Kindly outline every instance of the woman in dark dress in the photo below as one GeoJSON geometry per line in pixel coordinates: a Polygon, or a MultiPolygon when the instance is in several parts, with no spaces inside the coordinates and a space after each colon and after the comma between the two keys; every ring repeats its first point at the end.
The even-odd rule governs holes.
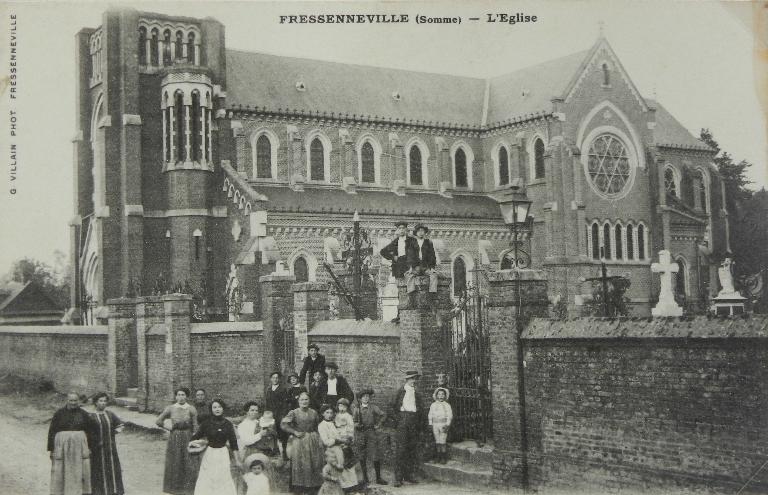
{"type": "Polygon", "coordinates": [[[105,410],[109,399],[107,393],[101,392],[93,396],[93,401],[97,412],[91,414],[96,424],[96,431],[93,448],[91,455],[91,468],[92,490],[93,495],[122,495],[124,490],[120,463],[115,442],[115,434],[121,432],[124,424],[113,412],[105,410]]]}
{"type": "Polygon", "coordinates": [[[265,411],[272,411],[277,427],[277,434],[282,446],[283,459],[287,461],[287,454],[286,450],[287,446],[288,434],[284,432],[281,425],[282,419],[288,411],[288,395],[285,386],[280,381],[282,377],[280,372],[275,371],[270,376],[270,384],[267,385],[264,395],[265,399],[265,411]]]}
{"type": "Polygon", "coordinates": [[[80,400],[78,394],[71,391],[67,396],[66,406],[56,411],[51,421],[48,434],[47,449],[52,461],[51,482],[50,491],[51,495],[79,495],[91,493],[91,468],[90,457],[91,447],[94,443],[95,425],[92,417],[80,407],[80,400]]]}
{"type": "Polygon", "coordinates": [[[197,431],[193,436],[189,446],[194,448],[207,445],[204,451],[194,492],[195,495],[237,495],[235,481],[232,476],[230,454],[233,453],[238,465],[240,461],[238,450],[238,442],[234,425],[223,416],[225,405],[221,399],[214,399],[210,405],[211,415],[202,423],[197,431]],[[202,439],[206,443],[200,443],[202,439]]]}

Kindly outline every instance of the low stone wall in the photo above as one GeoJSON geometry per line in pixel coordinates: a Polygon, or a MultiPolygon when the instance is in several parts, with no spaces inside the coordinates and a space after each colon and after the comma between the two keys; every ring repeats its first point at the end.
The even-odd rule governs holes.
{"type": "MultiPolygon", "coordinates": [[[[768,367],[768,318],[720,320],[701,317],[693,319],[584,319],[564,321],[534,320],[523,334],[525,365],[525,396],[530,484],[589,492],[598,486],[606,490],[640,489],[657,492],[679,487],[701,487],[704,493],[721,491],[736,492],[768,458],[768,414],[768,367]]],[[[766,472],[755,483],[768,481],[766,472]]]]}
{"type": "Polygon", "coordinates": [[[108,334],[107,326],[32,326],[12,327],[0,326],[0,374],[9,373],[29,378],[48,380],[52,382],[56,390],[64,392],[74,390],[80,393],[90,394],[108,389],[108,352],[107,348],[108,334]]]}

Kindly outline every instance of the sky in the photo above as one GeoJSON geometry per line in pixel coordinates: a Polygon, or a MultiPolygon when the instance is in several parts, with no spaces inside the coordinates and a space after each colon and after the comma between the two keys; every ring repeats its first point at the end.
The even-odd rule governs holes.
{"type": "Polygon", "coordinates": [[[99,27],[102,13],[109,5],[122,5],[165,14],[216,18],[225,25],[227,48],[361,64],[480,77],[494,76],[589,48],[597,38],[601,21],[606,37],[642,95],[659,100],[696,137],[700,128],[708,127],[723,148],[738,160],[745,159],[755,164],[749,174],[755,188],[768,186],[766,124],[755,89],[757,76],[753,68],[754,41],[748,24],[749,10],[712,1],[676,2],[666,0],[637,2],[620,1],[458,2],[201,2],[92,3],[80,2],[0,2],[0,74],[8,75],[11,15],[15,15],[17,43],[17,99],[10,101],[7,86],[0,96],[0,147],[4,162],[0,179],[0,275],[6,272],[14,260],[29,256],[53,264],[55,250],[69,252],[69,222],[74,212],[72,185],[72,137],[76,134],[74,36],[82,27],[99,27]],[[461,16],[462,24],[295,25],[279,24],[279,16],[303,13],[399,13],[445,17],[461,16]],[[481,17],[497,13],[537,15],[536,23],[505,24],[467,21],[468,17],[481,17]],[[17,144],[15,181],[11,181],[9,139],[17,144]],[[11,108],[17,112],[16,137],[9,137],[11,108]]]}

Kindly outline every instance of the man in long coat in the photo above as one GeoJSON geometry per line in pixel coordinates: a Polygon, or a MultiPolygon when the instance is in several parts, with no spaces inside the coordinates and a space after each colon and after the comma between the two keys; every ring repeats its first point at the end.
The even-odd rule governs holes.
{"type": "MultiPolygon", "coordinates": [[[[408,256],[408,252],[414,249],[418,250],[415,239],[407,234],[407,222],[403,221],[399,221],[395,224],[396,228],[396,237],[386,246],[380,252],[381,257],[388,260],[392,263],[391,268],[393,276],[398,280],[404,278],[409,270],[408,256]]],[[[399,322],[399,316],[392,321],[399,322]]]]}

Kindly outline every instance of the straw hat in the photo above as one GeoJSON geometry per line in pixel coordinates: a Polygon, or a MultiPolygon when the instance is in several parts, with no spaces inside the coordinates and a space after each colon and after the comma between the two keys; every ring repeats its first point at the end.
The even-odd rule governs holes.
{"type": "Polygon", "coordinates": [[[268,467],[270,461],[268,457],[263,453],[257,452],[246,457],[243,464],[245,468],[250,469],[250,466],[253,461],[260,461],[264,465],[264,469],[268,467]]]}
{"type": "Polygon", "coordinates": [[[437,400],[437,393],[442,390],[445,394],[445,398],[446,402],[449,399],[450,393],[448,389],[443,387],[437,387],[433,393],[432,396],[434,400],[437,400]]]}

